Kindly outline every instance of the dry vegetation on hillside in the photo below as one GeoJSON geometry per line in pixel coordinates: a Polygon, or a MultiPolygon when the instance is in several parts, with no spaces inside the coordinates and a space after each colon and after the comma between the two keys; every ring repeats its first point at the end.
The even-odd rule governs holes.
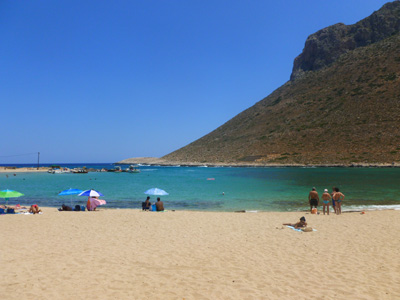
{"type": "Polygon", "coordinates": [[[391,37],[377,43],[347,52],[331,65],[319,71],[308,72],[298,79],[288,82],[267,97],[204,137],[164,157],[169,161],[222,162],[300,163],[400,162],[400,35],[396,34],[391,37]]]}

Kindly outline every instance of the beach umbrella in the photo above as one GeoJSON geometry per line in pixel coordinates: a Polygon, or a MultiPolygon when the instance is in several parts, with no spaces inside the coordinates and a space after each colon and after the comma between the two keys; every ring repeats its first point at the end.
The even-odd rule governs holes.
{"type": "Polygon", "coordinates": [[[92,189],[90,190],[86,190],[80,193],[79,192],[79,196],[83,196],[96,197],[103,196],[103,194],[99,192],[92,189]]]}
{"type": "Polygon", "coordinates": [[[7,190],[4,190],[0,191],[0,198],[5,198],[7,202],[6,206],[7,204],[8,206],[8,199],[10,198],[14,198],[19,197],[25,195],[16,191],[5,189],[7,190]]]}
{"type": "MultiPolygon", "coordinates": [[[[79,189],[74,189],[70,188],[68,189],[63,191],[58,194],[59,195],[63,196],[66,195],[76,195],[82,193],[83,191],[79,189]]],[[[70,198],[71,206],[72,208],[72,197],[70,198]]]]}
{"type": "Polygon", "coordinates": [[[70,188],[70,189],[65,190],[59,193],[58,195],[70,195],[79,194],[83,192],[82,190],[78,189],[74,189],[70,188]]]}
{"type": "Polygon", "coordinates": [[[161,189],[157,188],[152,188],[150,189],[145,192],[144,193],[148,195],[161,195],[159,196],[166,195],[170,195],[167,192],[161,189]]]}

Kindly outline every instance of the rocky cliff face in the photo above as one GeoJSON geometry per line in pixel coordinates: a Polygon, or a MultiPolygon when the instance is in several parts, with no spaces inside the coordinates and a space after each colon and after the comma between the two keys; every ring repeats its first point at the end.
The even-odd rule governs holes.
{"type": "Polygon", "coordinates": [[[390,3],[385,4],[380,10],[375,12],[370,16],[353,25],[347,26],[341,23],[325,28],[309,36],[306,41],[303,51],[294,61],[293,70],[291,76],[291,80],[301,77],[305,72],[318,70],[327,66],[334,62],[343,54],[354,49],[372,44],[394,35],[400,31],[400,1],[395,1],[390,3]]]}

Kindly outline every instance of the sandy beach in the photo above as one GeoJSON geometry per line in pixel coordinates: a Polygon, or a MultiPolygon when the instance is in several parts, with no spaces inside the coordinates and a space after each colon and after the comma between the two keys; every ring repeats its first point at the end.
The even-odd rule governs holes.
{"type": "Polygon", "coordinates": [[[0,173],[7,173],[11,175],[14,173],[31,172],[47,172],[49,169],[49,167],[41,167],[37,168],[25,167],[8,167],[0,166],[0,173]]]}
{"type": "Polygon", "coordinates": [[[1,215],[0,276],[1,280],[0,291],[1,299],[400,299],[400,259],[398,255],[400,244],[400,211],[372,211],[362,215],[358,212],[327,216],[305,214],[308,224],[318,230],[313,232],[298,232],[282,226],[282,222],[295,222],[304,214],[294,212],[232,213],[173,211],[158,213],[127,209],[103,209],[97,212],[59,212],[54,208],[44,208],[43,215],[1,215]]]}

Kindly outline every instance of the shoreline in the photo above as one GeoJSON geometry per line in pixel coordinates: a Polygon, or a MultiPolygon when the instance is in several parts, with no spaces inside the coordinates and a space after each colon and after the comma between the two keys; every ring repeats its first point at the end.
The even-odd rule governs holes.
{"type": "MultiPolygon", "coordinates": [[[[196,210],[174,209],[167,209],[162,213],[167,212],[182,212],[205,213],[224,213],[222,214],[229,213],[227,214],[233,213],[237,214],[244,213],[249,214],[280,213],[288,213],[292,214],[296,213],[308,215],[313,215],[309,210],[287,211],[277,211],[255,210],[249,210],[227,211],[212,211],[196,210]]],[[[400,209],[392,208],[385,208],[383,209],[374,209],[346,210],[342,210],[342,214],[353,213],[371,212],[382,211],[400,211],[400,209]]],[[[129,210],[138,211],[142,212],[142,209],[138,208],[113,208],[101,207],[96,211],[109,210],[129,210]]],[[[43,208],[48,209],[57,209],[58,207],[43,206],[43,208]]],[[[330,209],[330,215],[336,215],[331,207],[330,209]]],[[[315,215],[323,215],[322,209],[315,215]]],[[[87,212],[89,211],[84,211],[87,212]]]]}
{"type": "MultiPolygon", "coordinates": [[[[170,209],[168,208],[163,212],[177,212],[212,213],[221,213],[226,214],[233,213],[259,214],[270,213],[299,213],[307,215],[312,215],[309,209],[303,209],[288,211],[267,210],[249,209],[245,209],[232,211],[214,210],[194,210],[174,208],[170,209]]],[[[346,207],[342,208],[342,213],[346,214],[349,213],[374,212],[379,211],[400,211],[400,205],[381,205],[384,208],[370,208],[367,206],[358,209],[353,207],[349,207],[346,211],[346,207]],[[393,206],[393,208],[387,207],[389,206],[393,206]]],[[[98,207],[97,211],[120,210],[127,210],[138,211],[142,212],[142,209],[138,207],[108,207],[106,205],[98,207]]],[[[61,206],[63,204],[70,206],[67,199],[67,201],[60,201],[61,204],[53,206],[43,205],[44,206],[39,205],[40,208],[49,209],[54,209],[58,210],[61,206]]],[[[319,206],[317,215],[323,215],[322,206],[319,206]]],[[[17,203],[24,207],[29,208],[30,205],[35,204],[32,200],[32,204],[25,204],[17,203]]],[[[335,215],[332,206],[330,206],[330,214],[335,215]]],[[[74,206],[77,204],[85,206],[83,201],[82,203],[77,203],[72,206],[74,206]]],[[[13,207],[17,204],[9,204],[8,207],[13,207]]],[[[376,207],[380,205],[371,205],[371,207],[376,207]]],[[[89,212],[86,209],[85,212],[89,212]]]]}
{"type": "MultiPolygon", "coordinates": [[[[323,216],[322,209],[318,210],[318,214],[311,214],[310,210],[286,211],[277,211],[255,210],[248,210],[226,211],[212,211],[198,210],[176,209],[166,209],[160,213],[172,212],[177,212],[200,213],[215,213],[230,214],[232,213],[236,214],[241,213],[253,214],[257,213],[264,214],[264,213],[269,214],[279,213],[286,214],[284,213],[293,214],[297,213],[309,215],[323,216]]],[[[152,211],[144,211],[140,208],[116,208],[114,207],[98,206],[95,212],[112,210],[111,211],[117,210],[115,211],[122,210],[131,210],[133,211],[153,213],[152,211]]],[[[387,208],[383,209],[377,209],[369,210],[365,209],[355,210],[357,209],[349,210],[342,210],[342,214],[345,213],[360,213],[364,211],[370,212],[389,211],[399,211],[400,214],[400,209],[392,208],[387,208]]],[[[54,209],[58,210],[61,206],[40,206],[41,209],[54,209]]],[[[329,213],[332,215],[336,215],[331,208],[329,213]]],[[[23,206],[28,207],[28,205],[20,205],[23,206]]],[[[90,212],[85,210],[84,212],[90,212]]],[[[159,213],[161,212],[153,212],[155,213],[159,213]]],[[[7,205],[10,206],[15,206],[13,205],[7,205]]]]}
{"type": "MultiPolygon", "coordinates": [[[[322,210],[318,210],[318,214],[311,214],[310,210],[286,211],[276,211],[254,210],[249,210],[227,211],[210,211],[200,210],[170,209],[160,212],[144,211],[140,208],[119,208],[100,206],[93,212],[108,211],[128,210],[144,213],[165,213],[169,212],[173,213],[177,212],[198,213],[210,213],[233,214],[238,214],[242,213],[253,214],[257,213],[262,214],[273,214],[278,213],[287,214],[294,214],[298,213],[301,214],[310,215],[323,216],[322,210]]],[[[388,209],[364,210],[352,210],[342,211],[342,213],[360,213],[364,211],[372,212],[387,211],[399,211],[400,214],[400,209],[394,209],[386,208],[388,209]]],[[[39,209],[52,210],[58,210],[62,205],[58,206],[40,206],[39,209]]],[[[336,215],[331,209],[330,211],[330,215],[336,215]]],[[[20,205],[28,208],[29,205],[20,205]]],[[[81,213],[90,211],[85,210],[81,213]]],[[[68,212],[76,212],[74,211],[65,211],[68,212]]],[[[15,206],[13,205],[7,205],[10,206],[15,206]]]]}
{"type": "MultiPolygon", "coordinates": [[[[154,163],[135,161],[137,162],[116,162],[112,165],[136,165],[138,164],[142,166],[169,167],[199,167],[222,168],[400,168],[400,163],[393,164],[377,163],[369,163],[357,164],[353,163],[349,164],[250,164],[228,163],[199,163],[195,162],[191,163],[175,162],[154,162],[154,163]]],[[[16,167],[2,166],[0,164],[0,173],[6,173],[10,174],[17,173],[46,173],[51,168],[47,167],[39,167],[39,170],[35,167],[22,167],[14,166],[16,167]]],[[[94,171],[88,170],[89,173],[94,171]]]]}
{"type": "Polygon", "coordinates": [[[400,168],[400,163],[390,162],[392,163],[379,163],[375,162],[367,163],[356,163],[352,162],[340,164],[338,163],[309,164],[305,164],[285,163],[287,164],[277,163],[230,163],[195,162],[173,161],[168,161],[161,158],[151,157],[138,157],[136,158],[132,158],[119,161],[114,163],[114,165],[122,165],[141,164],[147,166],[159,166],[178,167],[176,166],[185,167],[243,167],[266,168],[292,167],[297,168],[315,168],[319,167],[324,168],[330,168],[334,167],[345,168],[392,168],[400,168]]]}

